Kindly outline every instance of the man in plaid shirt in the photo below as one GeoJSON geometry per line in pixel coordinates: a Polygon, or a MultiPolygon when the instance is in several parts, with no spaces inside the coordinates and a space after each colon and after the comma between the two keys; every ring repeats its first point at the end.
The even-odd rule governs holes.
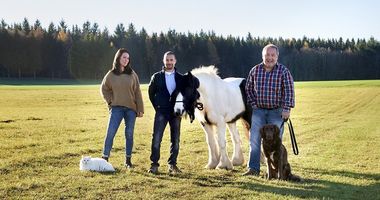
{"type": "MultiPolygon", "coordinates": [[[[283,121],[289,118],[291,108],[293,108],[295,104],[294,91],[294,82],[289,70],[283,65],[277,62],[279,54],[278,47],[272,44],[269,44],[263,48],[262,53],[263,62],[253,67],[250,71],[248,76],[246,85],[247,101],[253,108],[252,121],[250,132],[250,155],[248,165],[248,171],[242,175],[254,175],[258,176],[260,171],[260,159],[261,139],[259,129],[266,124],[275,124],[280,128],[283,121]]],[[[282,126],[280,133],[281,139],[283,132],[283,127],[282,126]]]]}

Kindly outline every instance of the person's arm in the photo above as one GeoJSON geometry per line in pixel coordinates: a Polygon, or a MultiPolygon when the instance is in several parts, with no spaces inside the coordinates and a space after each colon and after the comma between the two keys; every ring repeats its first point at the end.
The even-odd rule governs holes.
{"type": "Polygon", "coordinates": [[[137,117],[143,117],[144,112],[144,108],[142,95],[140,86],[139,79],[136,73],[135,76],[135,82],[136,80],[135,89],[135,94],[137,109],[137,117]]]}
{"type": "Polygon", "coordinates": [[[156,108],[156,106],[154,102],[154,97],[156,93],[156,87],[157,89],[156,82],[156,74],[154,74],[153,76],[152,74],[151,80],[149,84],[148,90],[149,98],[154,108],[155,110],[156,108]]]}
{"type": "Polygon", "coordinates": [[[295,105],[295,100],[294,83],[293,78],[290,73],[290,71],[286,69],[283,74],[282,82],[283,88],[283,113],[282,115],[283,119],[288,119],[290,115],[290,111],[292,107],[293,109],[295,105]]]}
{"type": "Polygon", "coordinates": [[[109,73],[107,73],[103,79],[101,84],[100,91],[102,96],[104,100],[107,104],[109,106],[111,105],[112,101],[113,94],[112,87],[110,83],[109,77],[109,73]]]}

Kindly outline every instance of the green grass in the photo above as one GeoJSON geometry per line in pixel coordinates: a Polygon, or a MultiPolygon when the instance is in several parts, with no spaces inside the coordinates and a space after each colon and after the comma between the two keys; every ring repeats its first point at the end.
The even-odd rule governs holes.
{"type": "MultiPolygon", "coordinates": [[[[118,171],[114,173],[79,172],[79,161],[82,155],[100,157],[108,118],[107,109],[100,96],[98,85],[55,85],[35,84],[31,87],[9,82],[0,86],[0,198],[7,199],[79,199],[220,199],[380,199],[380,81],[296,82],[296,107],[292,112],[292,121],[295,129],[300,154],[296,156],[292,154],[289,133],[285,132],[284,141],[289,153],[289,160],[295,173],[305,180],[300,183],[296,183],[274,180],[268,181],[260,177],[242,177],[246,166],[236,167],[233,171],[203,169],[207,161],[207,147],[204,134],[197,122],[191,124],[184,118],[182,125],[181,146],[178,164],[184,173],[176,176],[168,176],[166,161],[169,155],[169,135],[166,129],[162,144],[160,174],[156,176],[148,174],[152,126],[154,113],[147,97],[147,85],[142,86],[146,112],[143,118],[138,118],[136,124],[134,150],[132,160],[136,167],[130,171],[124,168],[124,136],[121,127],[116,137],[110,161],[118,171]]],[[[242,135],[245,158],[248,159],[248,143],[246,138],[242,135]]]]}

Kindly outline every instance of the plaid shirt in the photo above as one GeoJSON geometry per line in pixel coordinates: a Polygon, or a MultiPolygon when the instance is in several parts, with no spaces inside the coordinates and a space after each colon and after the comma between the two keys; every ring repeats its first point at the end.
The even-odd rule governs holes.
{"type": "Polygon", "coordinates": [[[294,84],[293,79],[288,69],[284,65],[277,63],[274,67],[272,71],[268,72],[265,71],[263,63],[261,63],[253,67],[249,73],[245,90],[247,94],[247,102],[253,107],[263,108],[268,109],[272,109],[282,107],[284,111],[290,111],[290,109],[294,107],[295,103],[294,84]]]}

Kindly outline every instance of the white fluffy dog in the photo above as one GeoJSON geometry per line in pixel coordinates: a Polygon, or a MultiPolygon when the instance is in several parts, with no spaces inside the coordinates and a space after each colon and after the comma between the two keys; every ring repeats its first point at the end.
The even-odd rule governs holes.
{"type": "Polygon", "coordinates": [[[82,156],[82,158],[80,161],[80,170],[83,171],[89,171],[108,172],[114,172],[115,170],[111,164],[105,160],[101,158],[91,158],[91,156],[82,156]]]}

